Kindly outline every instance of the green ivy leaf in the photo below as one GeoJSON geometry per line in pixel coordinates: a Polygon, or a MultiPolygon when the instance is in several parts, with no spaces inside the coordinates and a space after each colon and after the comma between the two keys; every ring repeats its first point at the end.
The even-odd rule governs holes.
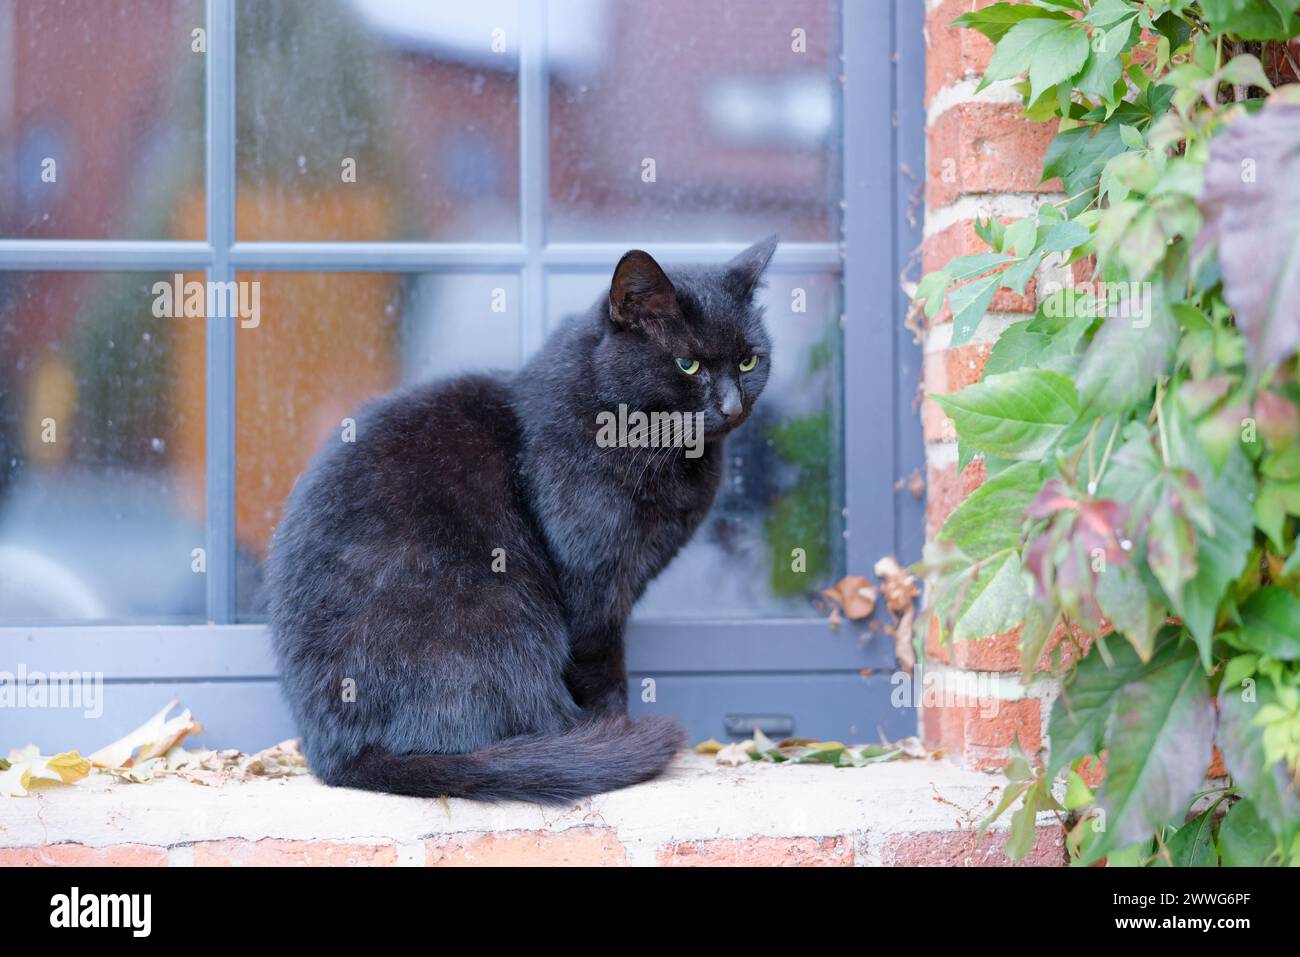
{"type": "Polygon", "coordinates": [[[972,337],[990,307],[993,297],[1003,281],[1002,275],[995,274],[968,283],[949,292],[949,305],[953,313],[951,343],[954,347],[966,344],[972,337]]]}
{"type": "MultiPolygon", "coordinates": [[[[1117,695],[1129,682],[1137,679],[1147,667],[1129,646],[1119,646],[1113,654],[1114,664],[1108,667],[1103,656],[1096,650],[1091,651],[1078,664],[1052,707],[1048,730],[1051,741],[1051,749],[1047,765],[1047,775],[1052,778],[1063,768],[1084,756],[1099,754],[1102,748],[1104,730],[1114,706],[1117,695]]],[[[1166,655],[1173,646],[1169,642],[1162,650],[1166,655]]]]}
{"type": "Polygon", "coordinates": [[[1244,40],[1277,40],[1286,39],[1300,32],[1300,26],[1295,19],[1296,10],[1300,8],[1300,0],[1201,0],[1201,6],[1205,16],[1215,34],[1232,34],[1244,40]]]}
{"type": "Polygon", "coordinates": [[[1165,854],[1156,854],[1151,866],[1196,867],[1212,867],[1218,865],[1218,855],[1214,840],[1213,823],[1217,803],[1185,824],[1165,841],[1165,854]]]}
{"type": "Polygon", "coordinates": [[[1185,415],[1170,404],[1167,417],[1171,465],[1191,470],[1199,478],[1213,526],[1213,534],[1200,535],[1197,540],[1196,575],[1185,587],[1181,603],[1175,606],[1200,648],[1204,665],[1210,667],[1213,636],[1219,606],[1231,582],[1243,573],[1252,547],[1254,518],[1251,501],[1256,496],[1256,482],[1250,462],[1239,446],[1234,446],[1218,475],[1195,437],[1194,429],[1185,415]]]}
{"type": "Polygon", "coordinates": [[[1050,300],[1059,314],[1050,316],[1041,308],[1036,318],[1015,323],[1005,329],[994,345],[985,364],[984,375],[991,376],[1026,367],[1041,368],[1066,373],[1077,360],[1079,342],[1095,320],[1083,307],[1083,298],[1068,290],[1059,290],[1050,300]],[[1070,306],[1066,308],[1067,296],[1070,306]]]}
{"type": "Polygon", "coordinates": [[[1058,177],[1062,179],[1066,195],[1072,198],[1067,207],[1068,214],[1074,217],[1091,203],[1090,191],[1096,188],[1103,169],[1109,160],[1125,150],[1117,125],[1098,126],[1084,125],[1061,131],[1049,145],[1044,157],[1043,181],[1058,177]]]}
{"type": "Polygon", "coordinates": [[[1108,751],[1106,779],[1097,801],[1105,812],[1107,829],[1092,853],[1098,857],[1111,847],[1122,847],[1156,831],[1188,806],[1211,760],[1215,718],[1208,681],[1193,648],[1183,644],[1119,691],[1105,734],[1108,751]]]}
{"type": "Polygon", "coordinates": [[[1043,602],[1031,600],[1026,609],[1020,635],[1019,646],[1021,669],[1027,680],[1032,676],[1050,641],[1061,619],[1059,611],[1043,602]]]}
{"type": "Polygon", "coordinates": [[[1025,791],[1023,804],[1012,816],[1010,830],[1006,850],[1008,857],[1017,861],[1026,857],[1033,848],[1037,835],[1037,816],[1041,811],[1059,810],[1060,806],[1051,795],[1049,780],[1041,778],[1025,791]]]}
{"type": "Polygon", "coordinates": [[[1288,515],[1300,515],[1300,480],[1292,480],[1282,481],[1265,477],[1261,483],[1253,507],[1256,526],[1264,533],[1279,552],[1287,551],[1283,538],[1285,522],[1288,515]]]}
{"type": "Polygon", "coordinates": [[[1043,92],[1060,82],[1071,78],[1083,68],[1089,54],[1089,45],[1086,33],[1073,18],[1062,19],[1030,18],[1013,25],[999,41],[978,89],[983,89],[993,82],[1013,77],[1028,71],[1030,82],[1030,101],[1036,100],[1043,92]]]}
{"type": "Polygon", "coordinates": [[[1166,484],[1165,494],[1158,500],[1150,516],[1147,543],[1147,560],[1152,572],[1175,610],[1183,607],[1184,588],[1197,574],[1197,535],[1194,527],[1186,515],[1176,504],[1176,494],[1166,484]]]}
{"type": "Polygon", "coordinates": [[[1167,371],[1173,359],[1178,330],[1178,326],[1162,302],[1157,302],[1155,294],[1143,295],[1140,288],[1135,302],[1129,299],[1111,305],[1110,314],[1104,321],[1085,352],[1075,379],[1085,416],[1126,411],[1146,399],[1154,389],[1157,379],[1167,371]]]}
{"type": "Polygon", "coordinates": [[[986,558],[1000,551],[1016,548],[1021,544],[1021,528],[1025,511],[1041,489],[1040,468],[1038,462],[1017,462],[995,477],[985,482],[960,503],[948,517],[937,537],[941,540],[952,542],[974,561],[986,558]]]}
{"type": "Polygon", "coordinates": [[[1220,687],[1218,696],[1219,724],[1216,739],[1223,755],[1224,764],[1235,782],[1250,799],[1276,836],[1288,845],[1300,826],[1300,798],[1292,784],[1290,775],[1282,762],[1267,762],[1260,729],[1253,723],[1263,707],[1277,702],[1277,694],[1270,679],[1262,678],[1230,684],[1225,681],[1220,687]]]}
{"type": "Polygon", "coordinates": [[[1233,645],[1243,650],[1286,661],[1300,660],[1300,600],[1293,594],[1277,586],[1267,586],[1257,591],[1240,607],[1241,625],[1230,640],[1233,645]]]}
{"type": "Polygon", "coordinates": [[[1276,839],[1250,800],[1244,799],[1238,801],[1230,808],[1220,825],[1218,840],[1218,850],[1224,867],[1258,867],[1268,862],[1276,847],[1276,839]]]}
{"type": "Polygon", "coordinates": [[[1105,27],[1130,17],[1136,18],[1138,12],[1136,8],[1125,0],[1097,0],[1092,5],[1085,19],[1089,22],[1101,27],[1105,27]]]}
{"type": "Polygon", "coordinates": [[[988,377],[954,394],[931,396],[953,421],[960,439],[989,454],[1019,460],[1039,460],[1063,430],[1076,419],[1078,408],[1078,398],[1074,385],[1068,377],[1048,370],[1019,370],[988,377]]]}
{"type": "Polygon", "coordinates": [[[956,579],[950,592],[948,617],[953,621],[952,636],[954,641],[983,638],[1012,631],[1023,619],[1029,603],[1029,595],[1018,552],[1012,548],[976,563],[971,572],[956,579]],[[950,611],[953,603],[957,604],[956,612],[950,611]]]}
{"type": "Polygon", "coordinates": [[[1155,640],[1167,617],[1167,608],[1147,588],[1137,567],[1131,565],[1108,565],[1105,571],[1098,576],[1096,591],[1097,601],[1102,611],[1122,636],[1127,640],[1143,661],[1149,660],[1154,650],[1155,640]]]}
{"type": "Polygon", "coordinates": [[[990,6],[964,14],[953,21],[951,25],[976,30],[996,44],[1014,26],[1024,20],[1033,18],[1068,19],[1068,15],[1028,4],[1016,3],[997,3],[990,6]]]}

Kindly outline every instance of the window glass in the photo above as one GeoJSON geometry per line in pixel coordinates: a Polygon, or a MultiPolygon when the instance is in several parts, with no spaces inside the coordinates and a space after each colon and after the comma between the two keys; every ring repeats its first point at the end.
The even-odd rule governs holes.
{"type": "Polygon", "coordinates": [[[473,4],[422,2],[418,0],[240,0],[237,9],[237,164],[239,187],[237,231],[240,240],[407,240],[512,241],[518,239],[518,0],[477,0],[473,4]]]}
{"type": "MultiPolygon", "coordinates": [[[[724,481],[709,517],[682,552],[650,586],[634,613],[642,619],[799,616],[816,614],[809,597],[839,575],[842,562],[842,494],[839,481],[841,421],[840,284],[836,276],[771,273],[761,296],[773,345],[771,375],[749,421],[727,438],[724,481]]],[[[552,324],[565,314],[589,308],[609,286],[606,275],[559,274],[550,278],[549,297],[552,324]]]]}
{"type": "Polygon", "coordinates": [[[786,240],[834,240],[839,194],[837,163],[838,43],[833,6],[825,0],[787,0],[781,3],[756,3],[745,0],[553,0],[549,5],[548,51],[550,75],[550,239],[568,241],[607,239],[745,240],[778,230],[786,240]]]}
{"type": "MultiPolygon", "coordinates": [[[[238,277],[248,290],[257,288],[260,320],[237,331],[237,537],[241,551],[262,562],[285,500],[297,477],[325,442],[346,441],[347,423],[363,403],[406,383],[422,382],[463,372],[518,368],[520,356],[519,287],[516,274],[250,273],[238,277]]],[[[265,612],[259,573],[238,583],[238,608],[242,617],[259,617],[265,612]]]]}
{"type": "Polygon", "coordinates": [[[140,0],[127,6],[93,0],[27,2],[0,0],[0,238],[155,239],[204,234],[204,53],[193,48],[204,44],[204,3],[200,0],[140,0]]]}
{"type": "Polygon", "coordinates": [[[204,617],[204,539],[204,416],[203,319],[177,313],[159,299],[163,287],[174,287],[176,276],[133,273],[0,273],[0,624],[132,621],[198,621],[204,617]]]}

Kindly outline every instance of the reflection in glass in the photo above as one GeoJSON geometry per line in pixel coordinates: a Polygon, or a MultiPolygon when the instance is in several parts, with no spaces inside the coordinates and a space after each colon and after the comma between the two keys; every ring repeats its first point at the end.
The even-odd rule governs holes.
{"type": "Polygon", "coordinates": [[[746,240],[778,230],[786,240],[833,241],[839,195],[835,122],[838,99],[838,43],[833,6],[828,0],[785,0],[781,3],[755,3],[748,0],[550,0],[547,45],[569,52],[550,58],[550,237],[564,242],[605,239],[746,240]]]}
{"type": "Polygon", "coordinates": [[[57,3],[0,0],[0,238],[162,239],[188,233],[203,235],[204,126],[203,53],[194,51],[194,30],[204,28],[203,0],[139,0],[126,6],[94,0],[63,0],[57,3]]]}
{"type": "MultiPolygon", "coordinates": [[[[517,276],[475,273],[470,275],[346,273],[241,273],[240,280],[260,283],[261,320],[255,328],[242,328],[236,333],[238,415],[237,420],[237,537],[241,548],[263,560],[282,506],[297,477],[326,441],[344,441],[345,419],[354,417],[360,405],[405,383],[423,382],[464,372],[517,368],[521,356],[517,276]]],[[[259,579],[238,582],[238,610],[242,617],[260,617],[264,609],[259,579]]]]}
{"type": "Polygon", "coordinates": [[[413,240],[510,241],[518,239],[518,0],[479,0],[471,4],[381,0],[240,0],[237,9],[237,164],[239,184],[237,227],[239,240],[413,240]]]}
{"type": "MultiPolygon", "coordinates": [[[[839,577],[842,564],[842,501],[836,478],[840,473],[841,386],[839,281],[834,276],[801,276],[773,272],[761,294],[773,347],[771,376],[750,420],[728,438],[725,479],[709,517],[688,545],[650,587],[634,612],[641,619],[800,616],[816,614],[809,597],[839,577]],[[806,570],[794,570],[794,549],[803,549],[806,570]]],[[[548,294],[552,326],[564,314],[588,308],[609,287],[606,276],[564,274],[551,277],[548,294]]]]}
{"type": "Polygon", "coordinates": [[[204,545],[204,377],[202,363],[189,360],[185,342],[203,338],[203,319],[155,315],[156,283],[173,281],[170,275],[0,272],[0,624],[102,622],[117,620],[198,621],[204,616],[204,584],[196,550],[204,545]]]}

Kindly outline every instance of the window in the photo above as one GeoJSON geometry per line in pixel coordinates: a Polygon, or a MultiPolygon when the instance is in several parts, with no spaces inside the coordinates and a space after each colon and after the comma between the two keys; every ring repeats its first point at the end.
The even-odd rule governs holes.
{"type": "Polygon", "coordinates": [[[284,498],[311,455],[360,402],[402,383],[468,369],[517,367],[560,317],[593,302],[623,250],[644,246],[667,264],[721,261],[770,231],[784,238],[763,294],[775,347],[774,377],[752,420],[728,442],[727,479],[707,524],[638,605],[628,638],[633,708],[680,714],[694,736],[723,736],[759,716],[771,732],[846,737],[910,732],[909,715],[885,702],[893,648],[878,632],[831,628],[812,601],[817,589],[890,553],[916,557],[922,505],[895,488],[922,460],[911,408],[919,359],[902,329],[897,279],[917,238],[910,199],[920,191],[921,15],[918,4],[891,0],[892,32],[858,3],[806,0],[757,5],[738,0],[483,0],[470,4],[375,0],[160,0],[119,10],[91,1],[0,3],[0,255],[0,665],[102,671],[116,682],[99,737],[151,713],[159,680],[183,696],[220,744],[249,745],[290,729],[278,700],[262,622],[261,565],[284,498]],[[237,279],[252,311],[223,317],[207,306],[209,290],[237,279]],[[203,305],[186,313],[189,290],[199,287],[203,305]],[[795,548],[806,554],[806,572],[791,567],[795,548]]]}

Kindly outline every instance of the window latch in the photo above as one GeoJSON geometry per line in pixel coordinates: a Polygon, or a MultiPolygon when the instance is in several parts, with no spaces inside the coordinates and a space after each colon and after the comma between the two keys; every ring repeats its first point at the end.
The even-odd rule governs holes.
{"type": "Polygon", "coordinates": [[[792,715],[761,714],[726,714],[724,718],[724,728],[727,735],[732,737],[749,738],[756,728],[766,736],[775,740],[792,737],[794,732],[794,719],[792,715]]]}

